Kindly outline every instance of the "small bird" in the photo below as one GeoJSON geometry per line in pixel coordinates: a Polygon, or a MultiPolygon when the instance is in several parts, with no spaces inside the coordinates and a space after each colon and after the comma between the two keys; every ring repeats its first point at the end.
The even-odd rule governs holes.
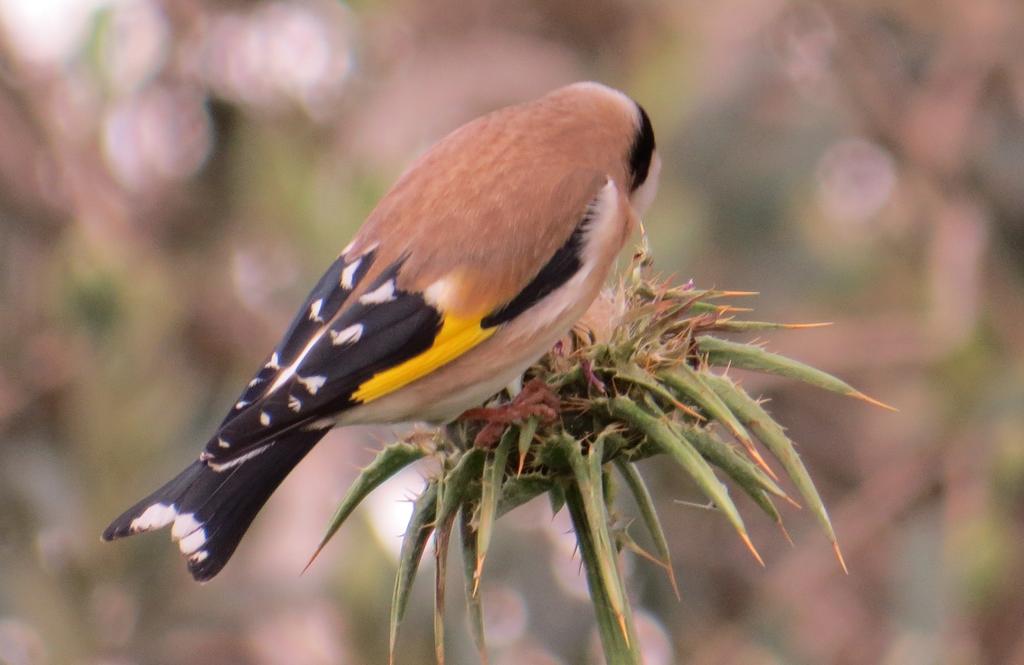
{"type": "Polygon", "coordinates": [[[453,131],[416,160],[387,193],[313,289],[282,338],[234,404],[197,459],[180,474],[113,521],[103,534],[104,541],[169,526],[195,580],[208,581],[224,567],[255,516],[284,478],[333,426],[418,421],[448,423],[510,384],[575,324],[598,294],[614,260],[655,195],[660,167],[652,126],[645,110],[625,94],[599,83],[583,82],[559,88],[536,100],[491,112],[453,131]]]}

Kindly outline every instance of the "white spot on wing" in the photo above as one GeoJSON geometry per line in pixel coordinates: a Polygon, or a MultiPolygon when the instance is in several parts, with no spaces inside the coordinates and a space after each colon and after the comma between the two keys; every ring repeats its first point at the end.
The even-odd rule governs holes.
{"type": "Polygon", "coordinates": [[[237,411],[242,409],[250,403],[244,400],[241,400],[237,402],[236,403],[234,407],[237,411]]]}
{"type": "Polygon", "coordinates": [[[208,556],[208,552],[205,550],[198,550],[190,555],[188,558],[190,562],[198,564],[204,561],[208,556]]]}
{"type": "Polygon", "coordinates": [[[369,305],[386,303],[394,300],[395,284],[393,279],[389,279],[371,292],[366,293],[359,298],[360,303],[369,305]]]}
{"type": "Polygon", "coordinates": [[[363,331],[363,324],[354,324],[339,331],[330,330],[333,345],[338,346],[348,343],[355,343],[361,338],[363,331]]]}
{"type": "Polygon", "coordinates": [[[279,360],[279,356],[277,352],[274,352],[265,367],[275,370],[280,370],[279,360]]]}
{"type": "Polygon", "coordinates": [[[206,534],[204,528],[199,528],[179,540],[179,548],[183,554],[190,554],[198,550],[206,543],[206,534]]]}
{"type": "Polygon", "coordinates": [[[248,387],[253,387],[260,383],[262,379],[258,377],[256,377],[249,382],[248,387]]]}
{"type": "Polygon", "coordinates": [[[273,441],[262,446],[256,448],[236,458],[224,463],[220,464],[212,462],[208,462],[209,468],[218,473],[225,471],[241,464],[261,454],[274,444],[273,441]]]}
{"type": "Polygon", "coordinates": [[[269,426],[271,422],[271,418],[270,414],[265,411],[261,411],[259,415],[259,420],[261,425],[265,426],[269,426]]]}
{"type": "Polygon", "coordinates": [[[323,299],[321,298],[311,303],[309,316],[310,320],[315,321],[322,321],[319,316],[323,303],[323,299]]]}
{"type": "Polygon", "coordinates": [[[171,539],[178,540],[194,532],[202,527],[202,523],[196,519],[194,513],[184,513],[176,517],[171,533],[171,539]]]}
{"type": "Polygon", "coordinates": [[[177,516],[177,512],[174,506],[162,503],[155,503],[146,508],[147,509],[130,523],[130,531],[134,532],[147,531],[152,529],[161,528],[173,522],[177,516]]]}
{"type": "Polygon", "coordinates": [[[655,150],[649,169],[647,178],[644,183],[631,194],[631,203],[638,216],[642,216],[648,210],[656,195],[659,181],[662,163],[660,158],[655,150]]]}
{"type": "Polygon", "coordinates": [[[301,401],[294,396],[289,396],[288,402],[288,406],[292,411],[298,413],[301,409],[301,401]]]}
{"type": "Polygon", "coordinates": [[[218,437],[217,441],[220,448],[230,448],[230,443],[222,438],[223,437],[218,437]]]}
{"type": "Polygon", "coordinates": [[[345,267],[342,272],[340,283],[343,288],[350,290],[354,287],[354,278],[355,274],[362,262],[362,258],[358,258],[350,264],[345,267]]]}
{"type": "Polygon", "coordinates": [[[297,381],[302,384],[310,394],[315,395],[318,391],[326,382],[326,376],[317,375],[316,376],[306,377],[296,376],[297,381]]]}
{"type": "Polygon", "coordinates": [[[274,381],[268,389],[266,395],[272,394],[282,385],[295,374],[298,367],[306,357],[310,350],[316,346],[328,328],[324,327],[318,330],[311,338],[306,345],[293,362],[276,376],[274,381]]]}

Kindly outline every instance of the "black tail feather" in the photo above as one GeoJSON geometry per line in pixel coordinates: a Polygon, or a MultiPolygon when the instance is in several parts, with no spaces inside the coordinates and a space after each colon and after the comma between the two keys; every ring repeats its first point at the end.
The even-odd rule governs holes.
{"type": "Polygon", "coordinates": [[[313,431],[296,430],[265,448],[261,453],[217,472],[204,461],[196,461],[171,481],[135,505],[111,523],[103,533],[103,540],[110,540],[172,525],[172,535],[187,558],[189,571],[197,581],[206,581],[215,576],[228,561],[258,512],[285,477],[325,434],[325,430],[313,431]]]}

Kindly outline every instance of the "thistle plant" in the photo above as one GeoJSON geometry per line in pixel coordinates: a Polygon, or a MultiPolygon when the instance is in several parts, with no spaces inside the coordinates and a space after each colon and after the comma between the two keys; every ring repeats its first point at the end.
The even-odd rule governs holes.
{"type": "Polygon", "coordinates": [[[814,514],[845,571],[837,539],[824,504],[793,443],[760,402],[729,376],[730,367],[775,374],[885,407],[841,380],[800,362],[769,352],[762,345],[723,338],[724,333],[752,334],[781,329],[811,328],[826,324],[784,324],[738,319],[737,315],[751,311],[728,304],[736,298],[756,294],[675,285],[651,275],[645,251],[640,251],[618,288],[606,292],[572,333],[528,371],[527,377],[544,382],[561,402],[558,417],[546,422],[533,417],[503,427],[493,445],[479,446],[480,425],[463,421],[428,435],[420,431],[382,449],[357,477],[332,518],[318,553],[367,494],[404,467],[427,456],[435,459],[437,470],[415,500],[402,545],[391,605],[389,654],[393,663],[397,638],[419,563],[432,538],[436,563],[434,630],[437,663],[444,663],[445,573],[453,529],[458,529],[470,626],[483,663],[487,661],[480,586],[493,529],[500,516],[545,493],[554,511],[569,510],[606,660],[611,665],[642,662],[619,555],[626,548],[663,567],[675,589],[670,551],[650,492],[635,463],[656,454],[669,457],[729,523],[758,563],[762,562],[727,487],[727,481],[749,496],[771,521],[783,526],[776,501],[805,506],[814,514]],[[615,488],[619,483],[632,495],[654,551],[642,550],[627,529],[613,521],[615,488]],[[789,478],[800,498],[792,498],[780,487],[778,466],[789,478]]]}

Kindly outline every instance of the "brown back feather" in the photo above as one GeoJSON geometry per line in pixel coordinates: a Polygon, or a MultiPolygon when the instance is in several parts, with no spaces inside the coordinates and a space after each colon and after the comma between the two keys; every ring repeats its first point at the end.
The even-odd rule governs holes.
{"type": "MultiPolygon", "coordinates": [[[[453,279],[456,295],[445,303],[451,313],[461,316],[483,315],[515,297],[570,234],[609,175],[622,192],[628,192],[627,158],[636,125],[636,112],[626,97],[597,86],[579,85],[559,89],[535,101],[502,109],[470,122],[440,141],[409,168],[373,211],[358,234],[351,253],[358,253],[375,243],[378,248],[373,273],[406,255],[398,285],[400,289],[420,291],[444,276],[453,279]]],[[[373,283],[372,273],[362,283],[373,283]]]]}

